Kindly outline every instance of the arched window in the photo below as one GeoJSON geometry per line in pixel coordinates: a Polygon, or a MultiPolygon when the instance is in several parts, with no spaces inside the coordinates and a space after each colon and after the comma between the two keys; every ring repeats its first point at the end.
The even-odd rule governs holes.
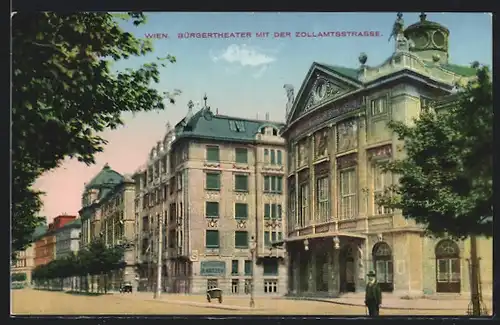
{"type": "Polygon", "coordinates": [[[436,246],[435,252],[436,260],[436,292],[448,292],[459,293],[461,284],[460,282],[461,278],[460,261],[460,250],[457,244],[451,240],[441,240],[436,246]]]}
{"type": "Polygon", "coordinates": [[[376,273],[377,281],[380,285],[381,290],[387,292],[393,292],[393,262],[392,251],[389,245],[385,242],[380,242],[375,244],[372,251],[374,269],[376,273]]]}

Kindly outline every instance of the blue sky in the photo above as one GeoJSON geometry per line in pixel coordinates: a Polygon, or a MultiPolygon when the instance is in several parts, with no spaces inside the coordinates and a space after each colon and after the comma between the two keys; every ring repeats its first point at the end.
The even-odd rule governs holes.
{"type": "MultiPolygon", "coordinates": [[[[109,142],[104,152],[96,156],[96,165],[89,166],[73,161],[67,161],[61,167],[46,174],[38,180],[35,187],[46,192],[42,214],[51,219],[61,212],[77,213],[84,184],[88,181],[107,163],[120,173],[130,173],[145,162],[152,146],[164,136],[166,123],[176,124],[186,114],[188,101],[201,102],[205,92],[208,96],[208,104],[222,114],[253,118],[257,117],[264,118],[266,111],[272,120],[284,121],[286,97],[283,84],[293,84],[297,92],[313,61],[355,68],[359,67],[358,56],[362,51],[368,55],[368,65],[379,65],[392,54],[395,42],[388,40],[397,13],[147,13],[149,22],[137,28],[130,23],[121,22],[122,28],[142,38],[147,34],[167,33],[171,38],[154,40],[155,52],[145,57],[133,58],[116,63],[114,69],[134,68],[167,54],[176,56],[177,62],[161,70],[161,82],[154,86],[163,91],[183,90],[175,105],[168,104],[164,111],[124,115],[125,126],[113,131],[106,131],[103,135],[109,142]],[[381,37],[353,37],[316,39],[306,38],[276,39],[272,37],[265,39],[177,39],[177,33],[200,32],[316,32],[321,31],[379,31],[381,37]]],[[[492,66],[492,17],[485,13],[428,13],[427,19],[443,24],[450,30],[450,59],[452,63],[467,65],[476,60],[492,66]]],[[[419,21],[419,13],[404,13],[405,26],[419,21]]]]}

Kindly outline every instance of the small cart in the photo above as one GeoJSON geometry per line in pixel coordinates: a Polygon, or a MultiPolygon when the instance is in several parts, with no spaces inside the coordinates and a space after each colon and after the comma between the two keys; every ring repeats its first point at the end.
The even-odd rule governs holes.
{"type": "Polygon", "coordinates": [[[222,290],[218,288],[207,289],[207,301],[210,302],[211,302],[212,299],[218,299],[219,303],[222,303],[222,290]]]}

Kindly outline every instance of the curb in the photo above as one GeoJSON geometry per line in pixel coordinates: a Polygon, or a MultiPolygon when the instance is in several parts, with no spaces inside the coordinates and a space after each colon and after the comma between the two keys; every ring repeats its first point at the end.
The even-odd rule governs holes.
{"type": "MultiPolygon", "coordinates": [[[[242,306],[233,306],[229,305],[217,304],[204,303],[184,301],[164,299],[163,301],[162,299],[158,300],[145,298],[147,299],[140,299],[150,301],[161,303],[170,303],[180,305],[184,305],[198,307],[217,309],[225,310],[240,311],[261,311],[266,310],[261,308],[254,308],[242,306]]],[[[119,297],[121,296],[116,295],[119,297]]]]}
{"type": "MultiPolygon", "coordinates": [[[[365,307],[365,305],[354,303],[336,301],[318,298],[313,298],[307,297],[299,298],[287,297],[284,299],[295,300],[306,300],[310,301],[323,302],[332,304],[350,306],[365,307]]],[[[454,308],[426,308],[404,307],[382,306],[380,309],[395,310],[446,310],[455,311],[460,310],[462,309],[454,308]]]]}

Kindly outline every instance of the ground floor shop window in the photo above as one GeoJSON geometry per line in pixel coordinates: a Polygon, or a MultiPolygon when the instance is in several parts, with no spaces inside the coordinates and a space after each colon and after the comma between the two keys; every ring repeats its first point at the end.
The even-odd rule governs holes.
{"type": "Polygon", "coordinates": [[[218,288],[218,280],[216,279],[207,279],[207,290],[213,289],[214,288],[218,288]]]}
{"type": "Polygon", "coordinates": [[[231,290],[233,294],[238,294],[239,292],[239,280],[237,279],[232,279],[231,286],[231,290]]]}
{"type": "Polygon", "coordinates": [[[278,291],[278,280],[265,280],[264,283],[264,293],[277,293],[278,291]]]}

